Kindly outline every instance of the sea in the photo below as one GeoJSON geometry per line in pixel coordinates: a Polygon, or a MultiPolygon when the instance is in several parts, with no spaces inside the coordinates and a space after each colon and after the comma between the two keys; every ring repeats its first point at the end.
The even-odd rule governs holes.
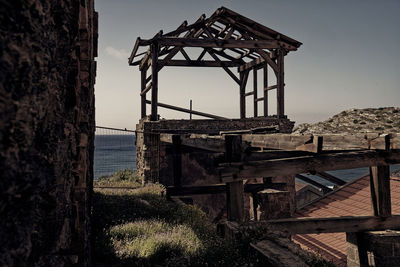
{"type": "MultiPolygon", "coordinates": [[[[108,176],[119,170],[130,169],[136,170],[136,153],[135,136],[134,134],[114,135],[103,135],[95,135],[94,171],[94,178],[97,179],[102,176],[108,176]]],[[[370,169],[366,167],[362,168],[343,170],[327,171],[331,174],[347,182],[368,174],[370,169]]],[[[317,176],[312,175],[302,174],[326,186],[333,186],[333,184],[328,181],[317,176]]],[[[390,166],[392,172],[400,170],[400,164],[390,166]]]]}

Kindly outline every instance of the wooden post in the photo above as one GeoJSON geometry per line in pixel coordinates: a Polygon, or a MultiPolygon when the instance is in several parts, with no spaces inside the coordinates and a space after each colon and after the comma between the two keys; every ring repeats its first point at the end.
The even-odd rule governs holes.
{"type": "Polygon", "coordinates": [[[246,117],[246,110],[245,103],[246,105],[245,98],[245,93],[244,76],[245,76],[244,72],[240,72],[240,118],[243,119],[246,117]]]}
{"type": "Polygon", "coordinates": [[[263,91],[264,99],[264,116],[267,117],[268,115],[268,89],[267,91],[268,83],[268,66],[266,63],[263,68],[263,73],[264,87],[263,91]]]}
{"type": "Polygon", "coordinates": [[[190,100],[190,112],[191,110],[190,115],[190,120],[192,120],[192,100],[190,100]]]}
{"type": "MultiPolygon", "coordinates": [[[[144,95],[141,95],[141,118],[147,117],[146,116],[146,94],[142,94],[144,95]]],[[[147,69],[142,69],[141,72],[141,93],[146,87],[146,77],[147,69]]]]}
{"type": "Polygon", "coordinates": [[[182,169],[181,144],[181,140],[180,135],[174,135],[172,136],[173,156],[173,172],[174,186],[181,186],[182,169]]]}
{"type": "Polygon", "coordinates": [[[258,102],[256,101],[257,99],[257,68],[253,68],[253,92],[254,102],[253,100],[254,108],[254,117],[257,117],[258,115],[258,102]]]}
{"type": "Polygon", "coordinates": [[[390,166],[371,166],[370,169],[370,181],[371,197],[374,215],[374,216],[387,217],[391,216],[391,208],[390,185],[390,166]]]}
{"type": "Polygon", "coordinates": [[[151,45],[151,52],[152,80],[152,86],[151,107],[151,116],[150,121],[154,121],[158,120],[158,107],[157,109],[158,103],[158,51],[159,47],[157,43],[156,42],[151,45]]]}
{"type": "Polygon", "coordinates": [[[278,65],[277,84],[277,113],[278,117],[280,117],[284,116],[284,57],[285,53],[284,49],[280,48],[278,52],[278,65]]]}
{"type": "MultiPolygon", "coordinates": [[[[227,215],[229,220],[240,222],[244,221],[244,207],[243,194],[244,190],[243,181],[242,180],[227,183],[227,215]]],[[[241,160],[242,146],[242,135],[225,135],[225,152],[226,160],[232,162],[239,161],[241,160]]]]}

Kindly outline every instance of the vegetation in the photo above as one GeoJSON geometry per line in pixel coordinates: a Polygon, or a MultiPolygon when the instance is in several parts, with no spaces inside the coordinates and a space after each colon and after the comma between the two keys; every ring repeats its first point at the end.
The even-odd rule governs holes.
{"type": "MultiPolygon", "coordinates": [[[[169,266],[259,266],[257,258],[249,248],[250,242],[256,239],[271,238],[271,234],[266,234],[265,229],[251,229],[243,228],[241,241],[234,243],[228,242],[217,235],[215,225],[208,221],[204,212],[194,206],[176,204],[165,200],[165,190],[161,185],[151,184],[141,187],[141,180],[132,170],[120,171],[108,177],[103,177],[94,183],[92,232],[94,239],[94,264],[102,266],[152,266],[156,265],[169,266]],[[98,188],[100,186],[111,188],[98,188]]],[[[313,256],[308,259],[310,266],[332,266],[322,260],[313,256]]]]}

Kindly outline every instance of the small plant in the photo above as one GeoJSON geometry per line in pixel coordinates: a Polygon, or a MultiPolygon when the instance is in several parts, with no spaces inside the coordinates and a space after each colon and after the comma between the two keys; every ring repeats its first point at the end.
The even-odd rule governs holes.
{"type": "Polygon", "coordinates": [[[123,170],[120,170],[109,176],[103,176],[99,178],[100,179],[94,181],[94,187],[98,186],[119,187],[137,187],[141,185],[142,181],[141,177],[140,177],[131,169],[127,169],[123,170]]]}

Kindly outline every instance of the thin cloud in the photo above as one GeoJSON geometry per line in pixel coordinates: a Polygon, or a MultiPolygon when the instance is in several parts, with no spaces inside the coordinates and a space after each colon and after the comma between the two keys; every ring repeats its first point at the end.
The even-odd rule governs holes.
{"type": "Polygon", "coordinates": [[[106,53],[111,56],[119,60],[125,60],[129,57],[129,53],[126,50],[122,49],[117,49],[113,47],[109,46],[105,48],[106,53]]]}

